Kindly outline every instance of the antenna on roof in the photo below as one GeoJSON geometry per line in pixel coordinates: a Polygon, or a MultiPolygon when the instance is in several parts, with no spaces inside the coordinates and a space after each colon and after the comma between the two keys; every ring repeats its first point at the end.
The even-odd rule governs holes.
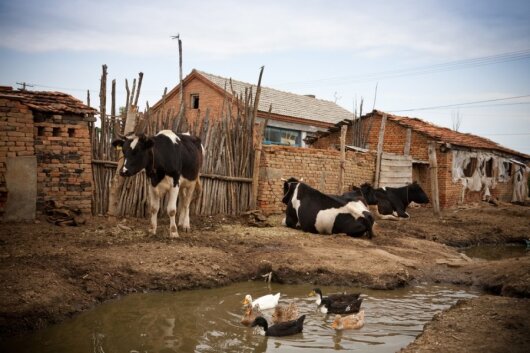
{"type": "Polygon", "coordinates": [[[29,84],[25,82],[20,82],[22,83],[16,82],[16,84],[21,86],[23,86],[19,89],[25,91],[26,89],[26,87],[34,87],[34,86],[29,84]]]}

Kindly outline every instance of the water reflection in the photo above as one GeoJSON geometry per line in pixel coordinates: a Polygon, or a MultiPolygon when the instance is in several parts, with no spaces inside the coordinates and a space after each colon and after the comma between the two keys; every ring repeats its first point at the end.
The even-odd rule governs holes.
{"type": "Polygon", "coordinates": [[[463,249],[462,251],[468,256],[474,258],[478,258],[486,260],[495,260],[525,256],[530,255],[530,249],[525,244],[511,243],[506,244],[482,244],[463,249]]]}
{"type": "MultiPolygon", "coordinates": [[[[325,293],[341,291],[362,291],[364,298],[363,307],[366,313],[365,326],[359,330],[345,331],[335,331],[331,327],[334,315],[326,316],[317,311],[313,299],[305,297],[312,287],[303,285],[293,286],[272,284],[270,288],[259,282],[246,282],[222,288],[169,293],[134,294],[102,305],[71,320],[25,336],[11,339],[3,343],[4,351],[31,352],[188,352],[272,352],[281,348],[283,352],[331,352],[343,350],[363,352],[394,352],[407,345],[422,330],[423,326],[435,313],[448,307],[461,298],[468,298],[476,294],[455,287],[439,286],[421,286],[393,291],[374,291],[340,287],[322,287],[325,293]],[[288,337],[265,337],[256,334],[255,329],[242,326],[239,322],[242,314],[241,299],[249,293],[256,297],[278,291],[282,293],[280,303],[285,304],[294,300],[298,306],[300,315],[306,314],[303,333],[288,337]]],[[[269,320],[273,310],[264,310],[265,314],[269,320]]]]}

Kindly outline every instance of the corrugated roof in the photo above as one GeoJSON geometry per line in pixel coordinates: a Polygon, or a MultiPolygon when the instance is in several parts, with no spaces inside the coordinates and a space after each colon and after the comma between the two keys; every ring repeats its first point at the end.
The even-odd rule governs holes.
{"type": "MultiPolygon", "coordinates": [[[[343,120],[352,118],[352,113],[333,102],[302,95],[282,91],[262,86],[258,110],[268,112],[270,106],[272,103],[272,113],[292,117],[306,119],[335,124],[343,120]]],[[[218,76],[201,71],[195,70],[198,73],[222,89],[226,88],[230,93],[230,79],[218,76]]],[[[234,91],[239,94],[244,94],[246,88],[252,87],[253,95],[256,91],[256,85],[232,79],[232,86],[234,91]]]]}
{"type": "Polygon", "coordinates": [[[81,101],[68,94],[60,92],[42,91],[14,90],[10,87],[4,86],[0,86],[0,98],[11,99],[15,99],[20,101],[32,110],[37,111],[55,114],[77,114],[81,115],[88,114],[96,114],[97,110],[86,105],[81,101]]]}

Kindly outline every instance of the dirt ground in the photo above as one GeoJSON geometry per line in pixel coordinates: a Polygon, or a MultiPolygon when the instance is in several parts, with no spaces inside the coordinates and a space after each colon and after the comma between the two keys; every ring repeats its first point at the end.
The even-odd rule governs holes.
{"type": "Polygon", "coordinates": [[[378,221],[374,239],[347,237],[343,235],[321,236],[281,227],[281,216],[268,217],[265,227],[252,226],[253,215],[238,218],[220,217],[193,217],[191,233],[181,233],[178,239],[167,239],[168,217],[161,217],[157,237],[146,237],[147,220],[116,220],[99,217],[90,218],[85,226],[77,227],[60,227],[49,224],[43,219],[31,224],[0,224],[0,338],[56,323],[107,300],[138,291],[172,291],[195,288],[216,287],[243,280],[261,279],[261,275],[272,271],[274,282],[353,286],[382,289],[390,289],[422,282],[449,283],[477,287],[490,294],[462,302],[435,317],[416,340],[404,352],[437,351],[503,352],[523,351],[525,345],[530,345],[530,253],[523,257],[492,261],[472,259],[460,254],[455,247],[484,243],[524,242],[530,235],[530,207],[503,204],[497,207],[485,203],[465,208],[445,210],[441,218],[434,217],[430,208],[410,209],[411,221],[378,221]]]}

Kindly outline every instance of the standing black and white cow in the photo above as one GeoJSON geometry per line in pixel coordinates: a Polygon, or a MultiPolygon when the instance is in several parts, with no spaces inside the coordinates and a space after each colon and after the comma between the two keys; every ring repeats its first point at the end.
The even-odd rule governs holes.
{"type": "Polygon", "coordinates": [[[304,231],[313,233],[328,234],[345,233],[350,236],[361,236],[366,233],[370,239],[373,236],[372,227],[374,223],[373,217],[366,205],[362,200],[352,201],[345,201],[337,197],[325,194],[293,178],[284,181],[284,195],[282,202],[287,205],[285,223],[288,227],[295,228],[300,228],[304,231]]]}
{"type": "Polygon", "coordinates": [[[175,217],[177,210],[177,202],[180,192],[181,198],[179,205],[179,220],[178,225],[185,231],[190,231],[189,208],[196,186],[200,191],[199,171],[202,164],[204,149],[199,138],[185,134],[177,134],[170,130],[162,130],[154,136],[149,137],[143,134],[137,135],[129,135],[113,141],[113,146],[121,146],[125,160],[119,175],[126,177],[132,176],[145,169],[146,174],[150,181],[149,193],[151,226],[149,232],[154,235],[157,229],[157,216],[160,206],[161,199],[165,193],[169,191],[169,198],[167,206],[167,210],[170,220],[170,237],[179,237],[175,217]]]}
{"type": "Polygon", "coordinates": [[[352,192],[346,193],[341,196],[344,200],[348,200],[353,196],[360,194],[364,197],[369,205],[376,205],[376,212],[374,212],[375,218],[394,220],[410,218],[406,210],[409,204],[413,202],[420,204],[424,204],[429,203],[429,198],[417,182],[413,183],[405,186],[396,188],[388,187],[374,189],[369,183],[362,184],[360,188],[355,188],[352,192]]]}

